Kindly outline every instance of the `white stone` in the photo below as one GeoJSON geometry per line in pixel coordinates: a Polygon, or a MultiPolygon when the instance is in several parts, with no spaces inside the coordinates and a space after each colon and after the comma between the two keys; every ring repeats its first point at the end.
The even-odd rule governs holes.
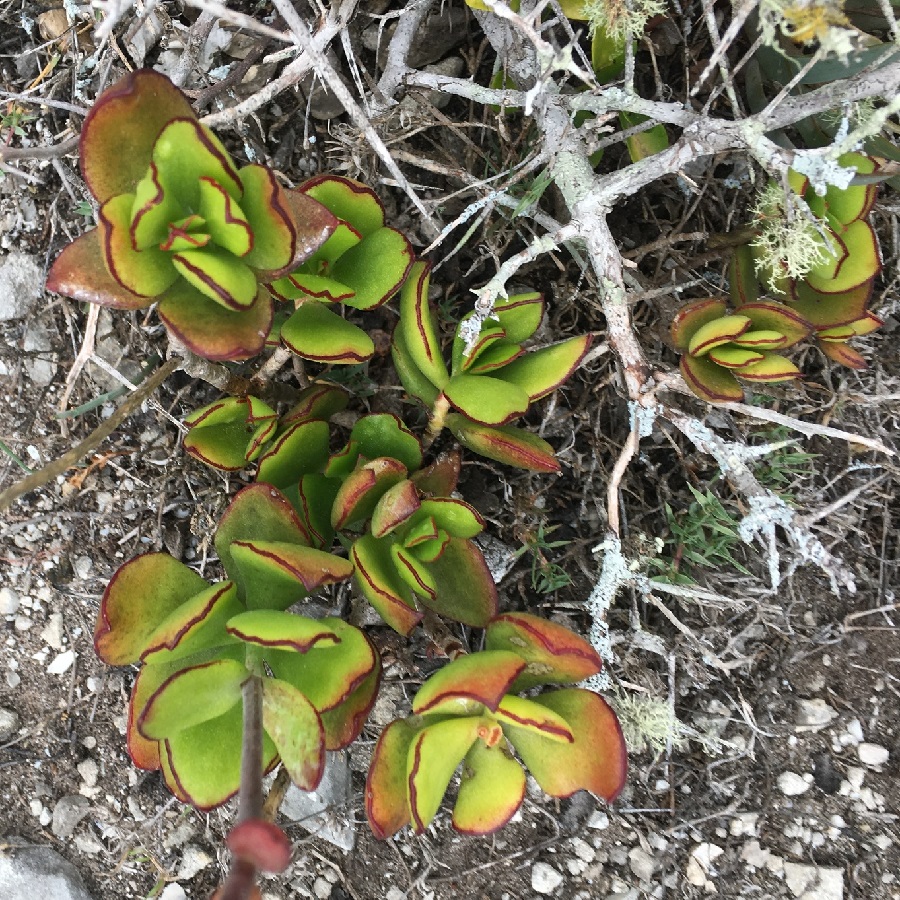
{"type": "Polygon", "coordinates": [[[876,767],[883,765],[888,761],[890,754],[888,749],[878,744],[863,742],[858,745],[857,752],[860,760],[865,766],[876,767]]]}
{"type": "Polygon", "coordinates": [[[60,675],[68,671],[74,663],[75,659],[75,653],[70,649],[58,654],[47,667],[48,674],[60,675]]]}
{"type": "Polygon", "coordinates": [[[63,622],[61,613],[52,613],[47,624],[41,632],[41,639],[53,649],[60,651],[64,649],[63,636],[63,622]]]}
{"type": "Polygon", "coordinates": [[[769,849],[763,848],[758,840],[753,840],[744,845],[741,852],[741,858],[748,866],[758,869],[769,868],[773,854],[769,849]]]}
{"type": "Polygon", "coordinates": [[[636,846],[628,853],[629,866],[636,877],[643,881],[650,881],[656,868],[656,861],[654,857],[645,851],[640,846],[636,846]]]}
{"type": "Polygon", "coordinates": [[[786,883],[793,896],[799,900],[843,900],[843,870],[836,868],[821,868],[809,865],[790,863],[785,863],[784,867],[786,883]]]}
{"type": "Polygon", "coordinates": [[[192,843],[185,847],[180,865],[176,874],[176,878],[183,880],[189,880],[209,865],[212,861],[212,857],[202,849],[192,843]]]}
{"type": "Polygon", "coordinates": [[[320,900],[326,900],[330,897],[332,890],[332,884],[322,877],[317,877],[313,885],[313,894],[320,900]]]}
{"type": "Polygon", "coordinates": [[[0,616],[14,615],[19,607],[20,599],[17,593],[9,587],[4,587],[0,589],[0,616]]]}
{"type": "Polygon", "coordinates": [[[183,888],[179,884],[172,882],[166,886],[159,896],[159,900],[187,900],[187,896],[183,888]]]}
{"type": "Polygon", "coordinates": [[[73,568],[76,575],[83,580],[87,579],[91,571],[93,564],[91,557],[85,555],[77,558],[73,564],[73,568]]]}
{"type": "Polygon", "coordinates": [[[777,783],[779,790],[786,796],[798,796],[803,794],[810,788],[811,781],[794,772],[787,771],[778,776],[777,783]]]}
{"type": "Polygon", "coordinates": [[[607,813],[596,809],[592,814],[587,824],[589,828],[600,830],[604,830],[609,827],[610,823],[609,817],[607,813]]]}
{"type": "Polygon", "coordinates": [[[17,732],[20,724],[20,720],[18,714],[14,711],[0,706],[0,743],[4,743],[17,732]]]}
{"type": "Polygon", "coordinates": [[[0,261],[0,322],[26,317],[35,300],[40,296],[43,282],[41,267],[35,259],[21,252],[11,252],[0,261]]]}
{"type": "Polygon", "coordinates": [[[560,886],[563,881],[563,875],[557,870],[548,864],[543,862],[536,862],[532,869],[531,878],[532,889],[540,894],[547,895],[551,894],[560,886]]]}
{"type": "Polygon", "coordinates": [[[591,863],[595,859],[596,851],[587,842],[580,838],[576,837],[570,841],[573,851],[578,858],[587,863],[591,863]]]}
{"type": "Polygon", "coordinates": [[[387,892],[385,896],[385,900],[406,900],[406,893],[396,887],[391,887],[387,892]]]}
{"type": "Polygon", "coordinates": [[[861,789],[865,776],[865,770],[860,767],[853,766],[847,768],[847,780],[852,790],[858,791],[861,789]]]}
{"type": "Polygon", "coordinates": [[[837,716],[837,711],[820,698],[815,698],[811,700],[799,700],[795,722],[797,731],[818,731],[830,724],[837,716]]]}
{"type": "Polygon", "coordinates": [[[729,833],[736,837],[744,835],[751,836],[756,834],[758,825],[759,813],[753,812],[745,812],[736,815],[729,824],[729,833]]]}
{"type": "Polygon", "coordinates": [[[97,784],[99,772],[99,767],[96,761],[89,758],[78,764],[76,768],[84,782],[89,787],[93,787],[97,784]]]}
{"type": "Polygon", "coordinates": [[[864,737],[861,724],[858,719],[853,719],[847,726],[847,733],[850,737],[853,743],[859,743],[863,741],[864,737]]]}

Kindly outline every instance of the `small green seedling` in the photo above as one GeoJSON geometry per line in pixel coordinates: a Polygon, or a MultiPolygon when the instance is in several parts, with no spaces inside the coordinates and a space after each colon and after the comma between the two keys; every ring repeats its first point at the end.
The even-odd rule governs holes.
{"type": "Polygon", "coordinates": [[[261,351],[272,322],[274,304],[263,285],[294,269],[321,246],[337,227],[335,216],[309,196],[282,188],[271,169],[253,164],[238,168],[219,140],[199,122],[185,95],[164,76],[150,69],[128,74],[99,97],[83,124],[80,141],[81,171],[99,207],[99,225],[66,247],[50,269],[47,288],[75,299],[121,309],[140,309],[155,303],[165,327],[194,353],[213,360],[246,359],[261,351]]]}
{"type": "Polygon", "coordinates": [[[622,733],[614,713],[600,696],[586,689],[569,687],[524,698],[521,693],[544,685],[569,685],[599,672],[602,662],[588,643],[561,626],[522,612],[500,615],[486,628],[485,651],[459,657],[430,678],[416,694],[411,717],[390,723],[377,742],[367,782],[366,809],[372,831],[378,838],[388,838],[410,823],[417,833],[424,833],[434,818],[454,773],[462,763],[462,779],[453,811],[452,826],[463,833],[484,834],[497,830],[510,820],[524,800],[526,775],[516,755],[550,796],[566,797],[584,788],[610,801],[618,794],[626,778],[627,762],[622,733]]]}

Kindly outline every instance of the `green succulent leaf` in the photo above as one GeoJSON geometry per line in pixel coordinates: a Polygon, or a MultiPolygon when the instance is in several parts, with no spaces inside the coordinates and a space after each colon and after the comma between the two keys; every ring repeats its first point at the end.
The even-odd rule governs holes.
{"type": "MultiPolygon", "coordinates": [[[[669,147],[669,139],[664,125],[657,124],[644,131],[626,138],[626,144],[632,162],[636,162],[661,152],[669,147]]],[[[618,116],[623,129],[629,129],[649,120],[648,117],[635,113],[621,111],[618,116]]]]}
{"type": "Polygon", "coordinates": [[[187,566],[165,553],[152,553],[132,559],[119,568],[110,581],[101,600],[99,614],[94,635],[94,645],[98,656],[109,665],[127,665],[137,662],[147,646],[148,640],[160,624],[188,600],[208,587],[206,581],[187,566]]]}
{"type": "Polygon", "coordinates": [[[317,711],[302,692],[287,682],[277,679],[267,678],[262,680],[262,711],[263,727],[277,749],[282,763],[296,786],[305,791],[313,791],[318,787],[324,771],[325,759],[324,731],[317,711]]]}
{"type": "Polygon", "coordinates": [[[627,753],[618,720],[606,702],[593,692],[578,688],[567,688],[543,695],[534,701],[562,717],[569,725],[574,736],[573,744],[563,744],[551,741],[528,730],[509,725],[504,726],[504,731],[522,760],[545,792],[556,797],[567,797],[579,790],[588,790],[610,803],[617,796],[624,785],[627,773],[627,753]]]}
{"type": "Polygon", "coordinates": [[[292,314],[281,327],[281,341],[294,353],[299,356],[319,362],[346,365],[358,364],[371,358],[375,349],[371,338],[357,326],[349,322],[323,304],[317,301],[306,301],[292,314]]]}
{"type": "Polygon", "coordinates": [[[761,301],[747,304],[739,308],[738,312],[750,318],[752,328],[748,331],[743,333],[736,342],[740,346],[748,347],[755,340],[754,336],[760,332],[771,331],[781,332],[785,339],[784,343],[771,349],[784,349],[794,346],[810,334],[811,326],[799,312],[787,305],[773,301],[761,301]]]}
{"type": "Polygon", "coordinates": [[[687,352],[691,340],[699,329],[721,318],[726,313],[726,304],[721,300],[714,298],[707,298],[692,302],[684,306],[676,313],[670,328],[673,343],[679,352],[687,352]]]}
{"type": "Polygon", "coordinates": [[[210,247],[194,250],[185,250],[171,255],[171,261],[177,270],[187,282],[206,297],[230,310],[245,311],[255,303],[260,289],[254,272],[245,263],[226,251],[210,247]]]}
{"type": "Polygon", "coordinates": [[[416,609],[413,593],[396,571],[390,552],[392,541],[385,539],[380,540],[367,533],[356,541],[351,548],[350,558],[354,565],[354,578],[358,588],[388,625],[403,635],[408,635],[422,618],[422,613],[416,609]]]}
{"type": "Polygon", "coordinates": [[[213,178],[203,177],[199,181],[200,198],[198,211],[206,223],[206,227],[213,241],[225,250],[237,257],[246,257],[254,246],[253,232],[241,208],[230,195],[213,178]]]}
{"type": "Polygon", "coordinates": [[[777,354],[768,353],[758,362],[752,363],[741,368],[737,373],[741,379],[757,382],[772,383],[793,380],[800,378],[802,373],[793,362],[777,354]]]}
{"type": "MultiPolygon", "coordinates": [[[[398,335],[402,336],[402,351],[428,382],[442,390],[450,379],[443,359],[435,324],[428,300],[428,291],[430,279],[430,268],[425,262],[415,262],[412,267],[400,293],[400,319],[394,337],[396,343],[398,335]]],[[[411,393],[416,393],[408,387],[411,393]]]]}
{"type": "Polygon", "coordinates": [[[550,444],[529,431],[512,426],[490,427],[473,422],[460,415],[452,413],[445,418],[445,424],[463,446],[481,455],[508,465],[533,471],[551,473],[559,472],[560,468],[550,444]]]}
{"type": "Polygon", "coordinates": [[[412,705],[413,713],[421,715],[481,716],[485,709],[495,712],[515,681],[525,669],[525,661],[514,652],[506,650],[486,650],[479,652],[460,656],[429,677],[417,693],[412,705]]]}
{"type": "Polygon", "coordinates": [[[422,449],[418,439],[397,416],[387,413],[366,415],[357,421],[351,432],[351,441],[356,442],[360,454],[368,460],[387,456],[399,461],[412,473],[422,465],[422,449]]]}
{"type": "Polygon", "coordinates": [[[444,386],[444,395],[450,403],[468,418],[480,424],[492,426],[502,426],[526,412],[530,401],[527,392],[519,386],[495,377],[463,374],[455,376],[444,386]]]}
{"type": "Polygon", "coordinates": [[[413,551],[408,551],[398,543],[392,543],[390,550],[395,569],[403,581],[419,596],[428,600],[433,600],[436,595],[437,584],[428,564],[418,559],[413,551]]]}
{"type": "Polygon", "coordinates": [[[834,362],[852,369],[861,370],[868,368],[868,364],[863,356],[857,351],[845,342],[839,341],[821,341],[819,346],[823,353],[834,362]]]}
{"type": "Polygon", "coordinates": [[[729,262],[728,273],[729,286],[732,299],[738,307],[748,303],[752,303],[759,299],[759,282],[757,277],[753,251],[749,245],[744,244],[736,247],[729,262]]]}
{"type": "Polygon", "coordinates": [[[508,694],[501,701],[495,712],[496,719],[504,725],[511,725],[530,732],[547,740],[565,744],[574,743],[574,737],[571,729],[563,717],[544,706],[532,700],[508,694]]]}
{"type": "Polygon", "coordinates": [[[407,762],[410,746],[420,729],[406,720],[396,720],[388,725],[382,732],[375,747],[366,782],[366,814],[371,829],[376,838],[383,840],[389,838],[410,822],[409,805],[407,799],[407,762]]]}
{"type": "Polygon", "coordinates": [[[303,183],[297,190],[320,202],[339,219],[348,223],[364,237],[370,235],[384,225],[384,212],[382,204],[375,193],[364,184],[345,177],[333,175],[320,175],[303,183]]]}
{"type": "Polygon", "coordinates": [[[328,420],[336,413],[346,408],[350,398],[348,392],[339,386],[325,382],[311,384],[301,392],[295,404],[282,418],[282,424],[286,425],[313,420],[328,420]]]}
{"type": "Polygon", "coordinates": [[[526,613],[503,613],[488,624],[485,635],[485,647],[489,650],[512,651],[526,661],[526,667],[509,691],[515,693],[525,691],[542,684],[576,683],[600,672],[602,664],[599,655],[588,642],[560,624],[526,613]]]}
{"type": "Polygon", "coordinates": [[[680,358],[680,369],[686,383],[697,396],[710,403],[742,402],[743,398],[743,389],[733,375],[726,369],[703,357],[696,357],[686,354],[680,358]]]}
{"type": "Polygon", "coordinates": [[[533,402],[549,394],[567,380],[579,365],[591,343],[591,335],[577,337],[525,354],[503,368],[497,375],[501,379],[521,387],[533,402]]]}
{"type": "Polygon", "coordinates": [[[452,823],[455,829],[465,834],[480,835],[492,833],[507,823],[519,808],[525,796],[526,776],[521,766],[511,755],[504,741],[490,747],[480,740],[473,743],[464,759],[462,777],[458,795],[453,811],[452,823]]]}
{"type": "Polygon", "coordinates": [[[407,470],[403,463],[393,458],[381,457],[366,463],[354,471],[345,479],[338,492],[332,508],[331,524],[337,530],[352,526],[370,517],[381,498],[388,490],[406,477],[407,470]]]}
{"type": "Polygon", "coordinates": [[[185,451],[209,465],[227,471],[237,471],[258,456],[275,431],[277,424],[277,413],[256,397],[226,397],[196,411],[184,420],[189,430],[183,441],[185,451]]]}
{"type": "Polygon", "coordinates": [[[427,467],[413,472],[410,477],[422,494],[437,497],[445,497],[450,495],[457,487],[461,466],[461,459],[459,451],[452,451],[441,455],[434,463],[427,467]]]}
{"type": "Polygon", "coordinates": [[[498,613],[498,602],[496,586],[481,552],[472,542],[451,537],[441,555],[429,564],[429,572],[434,579],[437,589],[436,597],[423,599],[424,603],[440,615],[473,627],[484,628],[498,613]]]}
{"type": "Polygon", "coordinates": [[[329,428],[327,422],[315,419],[307,421],[300,421],[284,430],[260,458],[256,480],[273,485],[283,491],[296,490],[304,475],[321,471],[327,462],[329,451],[329,428]]]}
{"type": "Polygon", "coordinates": [[[765,358],[765,354],[757,351],[744,348],[735,344],[726,344],[709,351],[707,358],[717,365],[730,369],[738,370],[753,363],[761,361],[765,358]]]}
{"type": "Polygon", "coordinates": [[[381,538],[411,518],[420,509],[419,492],[415,484],[408,479],[404,479],[392,487],[381,497],[372,514],[370,529],[371,533],[377,538],[381,538]]]}
{"type": "Polygon", "coordinates": [[[543,295],[538,292],[530,292],[511,296],[494,304],[493,316],[498,320],[508,340],[518,344],[531,338],[537,330],[543,318],[545,306],[543,295]]]}
{"type": "Polygon", "coordinates": [[[814,290],[824,293],[843,293],[864,284],[872,278],[880,271],[881,265],[877,241],[873,228],[867,221],[858,220],[849,224],[841,234],[833,236],[839,251],[836,256],[814,268],[807,274],[805,279],[814,290]]]}
{"type": "Polygon", "coordinates": [[[463,501],[447,497],[432,498],[421,501],[419,514],[433,519],[437,526],[456,538],[469,539],[473,538],[482,532],[485,526],[484,518],[471,506],[463,501]]]}
{"type": "Polygon", "coordinates": [[[871,279],[858,286],[847,291],[834,293],[817,291],[807,281],[798,281],[793,284],[791,306],[817,329],[824,327],[832,327],[846,324],[859,318],[864,314],[872,293],[873,280],[871,279]]]}
{"type": "Polygon", "coordinates": [[[392,360],[399,379],[403,387],[410,395],[419,399],[429,407],[433,407],[440,393],[438,389],[416,365],[406,345],[402,329],[398,326],[394,331],[391,348],[392,360]]]}
{"type": "Polygon", "coordinates": [[[340,642],[336,632],[322,621],[282,611],[270,609],[257,609],[238,614],[230,619],[227,624],[228,632],[241,641],[269,649],[282,650],[303,654],[318,646],[332,646],[340,642]]]}
{"type": "Polygon", "coordinates": [[[735,314],[721,317],[700,326],[691,337],[688,347],[688,353],[695,358],[701,357],[711,349],[739,339],[742,334],[750,329],[752,325],[751,319],[745,315],[735,314]]]}
{"type": "Polygon", "coordinates": [[[320,713],[326,739],[326,749],[333,751],[342,749],[350,745],[359,735],[365,725],[371,710],[376,700],[381,679],[381,665],[376,652],[376,664],[365,678],[338,704],[320,713]]]}
{"type": "Polygon", "coordinates": [[[340,485],[340,481],[318,473],[312,473],[301,477],[298,493],[298,513],[304,528],[310,534],[311,544],[319,549],[324,549],[330,547],[334,537],[334,529],[331,524],[331,513],[340,485]]]}
{"type": "Polygon", "coordinates": [[[249,676],[246,667],[232,659],[220,659],[179,671],[166,680],[154,693],[140,715],[137,724],[141,735],[152,740],[161,740],[179,732],[223,715],[241,702],[242,686],[249,676]]]}
{"type": "Polygon", "coordinates": [[[408,775],[408,796],[411,821],[415,831],[420,834],[424,832],[436,814],[451,778],[472,745],[479,738],[479,729],[484,727],[482,720],[473,717],[450,719],[430,725],[414,736],[408,751],[407,765],[408,775]]]}
{"type": "Polygon", "coordinates": [[[334,264],[331,275],[338,281],[352,288],[355,294],[345,301],[346,305],[358,309],[369,309],[379,306],[395,295],[405,280],[414,260],[414,254],[411,245],[405,236],[394,228],[382,227],[368,235],[359,243],[345,252],[334,264]]]}

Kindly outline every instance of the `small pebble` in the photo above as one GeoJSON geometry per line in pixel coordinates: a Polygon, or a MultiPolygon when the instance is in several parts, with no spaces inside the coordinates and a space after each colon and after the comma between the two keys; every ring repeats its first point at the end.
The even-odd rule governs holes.
{"type": "Polygon", "coordinates": [[[190,880],[213,861],[211,856],[199,847],[193,844],[188,844],[184,850],[183,856],[176,875],[177,878],[183,880],[190,880]]]}
{"type": "Polygon", "coordinates": [[[88,556],[81,556],[74,561],[73,566],[74,572],[81,580],[85,580],[89,577],[93,564],[92,559],[88,556]]]}
{"type": "Polygon", "coordinates": [[[78,795],[69,795],[61,798],[54,808],[52,816],[52,831],[58,838],[67,838],[71,836],[79,822],[89,813],[90,802],[85,797],[78,795]]]}
{"type": "Polygon", "coordinates": [[[777,780],[777,785],[780,791],[786,796],[799,796],[806,792],[810,787],[811,781],[796,773],[788,771],[781,774],[777,780]]]}
{"type": "Polygon", "coordinates": [[[639,846],[632,848],[628,855],[630,869],[636,877],[643,881],[648,882],[652,879],[656,866],[656,862],[653,856],[645,851],[639,846]]]}
{"type": "Polygon", "coordinates": [[[317,877],[313,885],[313,894],[320,900],[326,900],[331,896],[332,886],[324,877],[317,877]]]}
{"type": "Polygon", "coordinates": [[[875,767],[883,765],[888,761],[890,755],[888,749],[880,745],[871,743],[863,742],[858,745],[857,752],[860,760],[865,766],[875,767]]]}
{"type": "Polygon", "coordinates": [[[532,869],[531,878],[532,889],[539,894],[547,895],[551,894],[559,887],[563,880],[563,875],[557,870],[548,864],[543,862],[536,862],[532,869]]]}
{"type": "Polygon", "coordinates": [[[20,720],[18,714],[14,711],[6,708],[0,707],[0,743],[5,742],[17,732],[20,724],[20,720]]]}
{"type": "Polygon", "coordinates": [[[0,589],[0,616],[14,615],[17,611],[19,607],[20,601],[18,594],[12,588],[4,587],[0,589]]]}
{"type": "Polygon", "coordinates": [[[798,731],[817,731],[831,723],[837,716],[837,712],[821,698],[815,698],[811,700],[799,700],[795,722],[798,731]]]}
{"type": "Polygon", "coordinates": [[[187,896],[183,888],[178,884],[173,882],[167,885],[164,889],[158,896],[158,900],[186,900],[187,896]]]}
{"type": "Polygon", "coordinates": [[[74,651],[70,649],[58,654],[47,667],[48,674],[61,675],[68,671],[74,663],[75,659],[75,655],[74,651]]]}

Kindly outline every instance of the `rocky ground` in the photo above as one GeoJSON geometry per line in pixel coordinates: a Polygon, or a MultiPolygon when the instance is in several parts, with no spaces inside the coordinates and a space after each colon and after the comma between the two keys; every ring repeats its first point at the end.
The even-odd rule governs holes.
{"type": "MultiPolygon", "coordinates": [[[[789,435],[745,415],[701,410],[709,426],[750,444],[796,436],[800,442],[762,460],[756,472],[783,493],[853,576],[856,590],[833,590],[828,577],[780,546],[782,583],[770,584],[771,548],[731,541],[713,568],[688,567],[702,591],[685,594],[621,592],[611,613],[610,697],[627,727],[631,769],[626,790],[608,809],[586,794],[555,802],[530,782],[526,802],[511,824],[488,840],[459,836],[443,812],[427,834],[377,842],[368,831],[361,805],[364,771],[380,728],[407,710],[416,686],[438,663],[424,635],[407,645],[379,625],[368,626],[386,661],[384,691],[362,736],[347,754],[335,755],[317,795],[289,792],[279,818],[295,845],[289,870],[263,883],[263,900],[309,897],[334,900],[441,900],[461,896],[488,900],[755,897],[782,900],[891,900],[900,897],[900,658],[896,596],[900,582],[896,459],[846,440],[789,435]]],[[[124,747],[125,704],[134,672],[107,668],[93,655],[92,636],[100,596],[116,567],[140,552],[163,549],[204,571],[219,566],[209,542],[215,520],[243,477],[216,474],[180,453],[180,418],[217,395],[210,386],[179,371],[90,457],[0,514],[0,895],[4,900],[208,897],[228,865],[222,842],[235,813],[232,803],[205,816],[174,801],[157,775],[133,768],[124,747]]],[[[165,335],[154,316],[101,313],[94,355],[58,411],[86,329],[86,310],[42,290],[47,264],[69,238],[86,228],[75,157],[18,160],[0,179],[0,491],[57,457],[111,414],[121,397],[120,375],[167,349],[165,335]]],[[[533,422],[560,450],[563,474],[554,480],[470,461],[461,487],[487,518],[504,607],[539,611],[587,632],[585,605],[602,563],[607,479],[629,429],[612,356],[599,352],[533,422]],[[533,538],[541,526],[563,545],[542,551],[533,538]],[[564,573],[548,591],[532,576],[564,573]]],[[[872,367],[861,374],[822,367],[791,396],[780,393],[770,406],[896,447],[900,414],[897,302],[897,196],[886,189],[875,217],[886,267],[875,309],[887,325],[866,344],[872,367]]],[[[693,501],[687,485],[717,493],[736,524],[745,511],[707,458],[662,427],[644,443],[620,490],[628,553],[657,575],[685,550],[674,537],[693,501]]],[[[331,162],[347,166],[360,148],[327,95],[313,92],[261,112],[252,128],[224,135],[237,154],[251,147],[276,161],[294,180],[331,162]]],[[[41,9],[27,5],[25,18],[0,4],[0,82],[5,91],[22,91],[56,54],[58,65],[48,83],[68,86],[75,59],[41,9]]],[[[527,274],[551,298],[550,334],[595,330],[602,344],[605,326],[576,260],[543,260],[527,274]]],[[[703,203],[685,212],[685,196],[668,181],[650,198],[634,198],[616,214],[624,248],[653,241],[664,214],[689,231],[705,225],[703,203]]],[[[487,279],[516,239],[485,224],[478,245],[447,263],[445,280],[464,289],[487,279]]],[[[32,148],[67,134],[68,113],[33,110],[14,130],[5,118],[1,139],[32,148]]],[[[478,57],[477,32],[457,41],[464,12],[434,27],[442,42],[432,63],[458,72],[478,57]]],[[[165,3],[169,44],[127,45],[131,60],[172,66],[191,16],[165,3]]],[[[635,323],[655,364],[673,368],[675,356],[659,342],[666,307],[662,301],[636,307],[635,323]]],[[[651,288],[671,271],[708,274],[709,259],[668,249],[637,272],[651,288]]],[[[198,67],[233,62],[247,38],[217,24],[198,67]]],[[[404,134],[407,152],[438,160],[445,173],[426,176],[434,197],[453,188],[440,144],[404,134]]],[[[419,248],[426,243],[398,192],[382,184],[378,190],[419,248]]],[[[376,399],[396,397],[387,365],[378,362],[360,375],[376,399]]],[[[361,59],[376,67],[372,29],[351,33],[361,59]]],[[[738,209],[747,202],[737,187],[727,201],[738,209]]],[[[340,608],[348,598],[337,593],[322,600],[340,608]]],[[[96,87],[84,82],[85,104],[96,87]]]]}

